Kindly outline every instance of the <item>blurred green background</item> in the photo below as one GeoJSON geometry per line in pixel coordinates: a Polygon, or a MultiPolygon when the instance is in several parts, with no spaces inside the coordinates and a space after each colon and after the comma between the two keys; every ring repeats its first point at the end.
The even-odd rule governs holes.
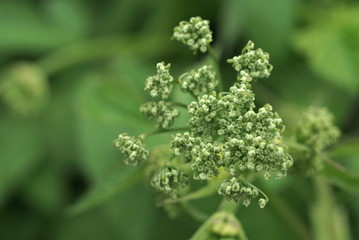
{"type": "MultiPolygon", "coordinates": [[[[160,61],[172,62],[171,70],[175,76],[191,68],[196,63],[203,60],[201,54],[194,55],[184,46],[170,39],[173,27],[181,20],[186,20],[193,16],[200,16],[210,21],[214,36],[214,46],[221,54],[221,64],[227,88],[235,79],[235,74],[225,60],[239,54],[246,41],[251,40],[270,54],[274,69],[270,78],[254,85],[258,105],[269,102],[285,121],[288,135],[293,131],[304,109],[311,105],[325,106],[333,112],[343,133],[342,139],[331,155],[354,172],[359,172],[359,145],[357,140],[359,132],[359,2],[354,0],[223,0],[218,1],[192,0],[15,0],[0,0],[0,239],[54,239],[58,240],[99,239],[143,240],[158,239],[188,239],[200,225],[184,216],[171,220],[163,210],[155,207],[155,196],[145,179],[139,181],[115,195],[95,209],[70,217],[65,214],[66,210],[93,186],[118,169],[122,170],[121,156],[111,144],[119,132],[128,132],[134,135],[150,130],[153,124],[140,115],[138,108],[149,96],[142,91],[145,79],[155,73],[155,64],[160,61]]],[[[248,208],[241,208],[238,215],[250,239],[296,239],[295,235],[281,216],[277,214],[271,205],[262,210],[254,204],[248,208]]],[[[267,186],[307,224],[311,224],[311,211],[315,202],[310,180],[293,176],[280,182],[270,181],[267,186]]],[[[359,208],[358,195],[334,188],[335,201],[348,228],[346,234],[359,240],[359,208]]],[[[212,197],[195,203],[210,213],[220,198],[212,197]]],[[[165,140],[159,138],[150,143],[154,145],[165,140]]]]}

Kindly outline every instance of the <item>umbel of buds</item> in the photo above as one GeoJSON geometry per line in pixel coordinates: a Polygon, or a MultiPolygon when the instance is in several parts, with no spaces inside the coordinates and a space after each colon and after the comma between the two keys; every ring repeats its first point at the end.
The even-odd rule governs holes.
{"type": "Polygon", "coordinates": [[[171,107],[171,104],[162,100],[157,102],[156,101],[144,103],[140,108],[141,113],[145,115],[151,120],[156,120],[156,127],[159,128],[167,128],[173,125],[174,121],[175,118],[179,116],[179,112],[178,110],[171,107]]]}
{"type": "Polygon", "coordinates": [[[158,191],[171,195],[174,199],[176,197],[178,193],[186,187],[188,180],[188,178],[186,174],[181,170],[174,167],[163,167],[156,171],[152,178],[151,183],[152,187],[153,187],[158,191]]]}
{"type": "Polygon", "coordinates": [[[145,86],[145,90],[149,92],[152,97],[160,97],[163,99],[167,99],[172,91],[173,85],[173,77],[169,74],[170,64],[165,65],[165,64],[166,63],[162,62],[157,64],[156,69],[157,67],[157,74],[153,76],[147,78],[145,86]]]}
{"type": "MultiPolygon", "coordinates": [[[[285,178],[288,168],[292,166],[293,161],[285,145],[281,144],[281,137],[284,130],[284,125],[282,120],[269,103],[256,109],[255,102],[255,96],[250,83],[261,78],[268,78],[272,70],[272,66],[269,62],[269,54],[260,49],[255,49],[253,44],[250,40],[240,55],[228,60],[238,73],[237,81],[225,92],[218,92],[222,87],[220,72],[215,64],[216,72],[208,65],[189,71],[177,77],[173,77],[169,72],[170,65],[162,62],[157,64],[157,74],[146,79],[145,88],[154,100],[146,103],[140,107],[140,111],[150,119],[155,121],[157,130],[153,133],[174,132],[168,150],[174,155],[166,161],[159,159],[157,163],[152,162],[159,170],[153,173],[151,184],[157,191],[172,197],[178,196],[187,183],[187,176],[192,176],[193,180],[207,181],[218,176],[221,171],[227,179],[218,188],[218,193],[228,200],[244,203],[247,207],[253,199],[263,195],[257,202],[263,208],[269,199],[263,193],[244,178],[253,173],[261,173],[267,180],[272,174],[277,178],[285,178]],[[175,102],[170,98],[175,83],[181,91],[191,94],[194,99],[191,103],[187,104],[175,102]],[[185,107],[189,116],[187,127],[171,128],[179,114],[177,107],[185,107]]],[[[209,22],[198,17],[194,17],[187,21],[180,22],[179,26],[174,28],[173,38],[186,45],[195,53],[199,51],[205,53],[210,47],[212,40],[212,32],[209,27],[209,22]]],[[[143,143],[144,138],[154,133],[143,134],[138,137],[131,137],[126,134],[121,134],[115,143],[118,148],[125,156],[125,163],[132,165],[139,165],[145,161],[148,156],[149,152],[143,143]]]]}
{"type": "Polygon", "coordinates": [[[115,145],[121,152],[124,156],[124,162],[129,165],[137,166],[142,164],[147,158],[149,154],[149,151],[145,146],[143,142],[143,138],[140,136],[136,137],[132,136],[130,136],[126,133],[121,133],[115,141],[115,145]]]}
{"type": "Polygon", "coordinates": [[[314,148],[315,150],[320,151],[336,142],[340,135],[339,129],[334,125],[333,116],[326,108],[310,107],[304,114],[297,129],[296,136],[298,142],[309,146],[314,148]]]}
{"type": "Polygon", "coordinates": [[[188,21],[181,21],[178,26],[174,28],[173,38],[180,42],[181,42],[189,47],[191,51],[195,53],[198,51],[205,53],[207,50],[208,45],[212,42],[212,32],[210,29],[208,20],[204,20],[200,17],[193,17],[188,21]]]}

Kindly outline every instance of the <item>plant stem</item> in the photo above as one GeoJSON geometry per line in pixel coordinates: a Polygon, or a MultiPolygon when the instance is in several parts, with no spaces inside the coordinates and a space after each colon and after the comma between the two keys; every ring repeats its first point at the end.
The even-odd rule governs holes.
{"type": "Polygon", "coordinates": [[[179,102],[170,102],[171,105],[180,107],[186,109],[187,109],[187,105],[179,102]]]}
{"type": "Polygon", "coordinates": [[[223,91],[223,82],[220,69],[219,66],[219,60],[213,48],[209,45],[208,48],[208,52],[212,61],[217,74],[219,83],[218,84],[218,89],[219,93],[223,91]]]}
{"type": "Polygon", "coordinates": [[[189,130],[191,129],[188,127],[179,127],[177,128],[160,129],[157,129],[157,130],[147,133],[141,134],[140,137],[145,138],[153,135],[165,133],[172,132],[184,131],[189,130]]]}
{"type": "Polygon", "coordinates": [[[198,222],[204,222],[209,216],[192,205],[188,202],[181,202],[180,204],[184,211],[193,219],[198,222]]]}
{"type": "Polygon", "coordinates": [[[218,211],[223,211],[235,214],[238,209],[239,205],[240,204],[232,201],[229,201],[224,198],[223,199],[218,208],[218,211]]]}

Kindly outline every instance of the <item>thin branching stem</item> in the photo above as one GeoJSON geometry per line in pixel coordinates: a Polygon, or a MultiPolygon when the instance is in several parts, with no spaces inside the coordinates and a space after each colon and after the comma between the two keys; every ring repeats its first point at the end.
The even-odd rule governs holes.
{"type": "Polygon", "coordinates": [[[218,91],[219,93],[223,91],[223,82],[220,69],[219,66],[219,60],[213,48],[209,45],[208,48],[208,52],[210,57],[212,61],[217,74],[218,80],[219,81],[218,86],[218,91]]]}
{"type": "Polygon", "coordinates": [[[157,130],[147,133],[141,134],[140,137],[144,138],[155,135],[164,133],[173,132],[177,132],[190,130],[190,128],[188,127],[179,127],[177,128],[160,129],[157,129],[157,130]]]}

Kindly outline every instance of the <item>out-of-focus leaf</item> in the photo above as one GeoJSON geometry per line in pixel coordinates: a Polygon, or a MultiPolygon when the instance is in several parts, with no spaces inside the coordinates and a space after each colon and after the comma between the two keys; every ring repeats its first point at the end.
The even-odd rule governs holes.
{"type": "Polygon", "coordinates": [[[121,61],[102,71],[94,71],[82,76],[83,81],[79,86],[75,103],[76,104],[77,126],[76,139],[80,153],[80,163],[87,176],[93,181],[103,178],[107,171],[115,165],[121,160],[121,156],[119,152],[112,144],[114,139],[122,132],[126,132],[132,135],[137,135],[149,131],[150,121],[140,114],[139,109],[140,105],[146,101],[143,92],[143,84],[146,78],[149,74],[136,62],[126,61],[128,62],[121,61]]]}
{"type": "Polygon", "coordinates": [[[42,12],[34,7],[37,5],[31,4],[31,1],[20,1],[2,0],[0,3],[0,51],[5,52],[37,52],[47,50],[72,40],[77,39],[83,35],[85,26],[87,20],[83,18],[82,10],[83,6],[80,9],[75,2],[78,1],[67,1],[67,4],[62,1],[53,1],[50,3],[49,16],[38,14],[42,12]],[[63,18],[71,19],[71,21],[64,22],[64,19],[59,19],[59,14],[55,15],[53,14],[60,11],[63,18]]]}
{"type": "Polygon", "coordinates": [[[308,57],[310,65],[315,72],[319,74],[327,81],[338,87],[343,89],[353,94],[359,91],[359,71],[357,66],[359,65],[359,7],[337,7],[331,10],[327,10],[320,12],[315,12],[316,16],[314,17],[315,21],[311,22],[308,26],[295,34],[294,39],[294,45],[308,57]]]}
{"type": "Polygon", "coordinates": [[[102,180],[97,183],[97,184],[92,190],[76,203],[68,208],[67,213],[70,215],[77,215],[93,209],[104,203],[117,193],[131,186],[143,176],[143,171],[139,168],[127,167],[123,167],[113,174],[102,180]]]}
{"type": "Polygon", "coordinates": [[[324,162],[324,168],[322,172],[329,180],[338,186],[342,188],[350,191],[359,192],[359,175],[357,175],[347,170],[340,165],[334,162],[327,160],[325,161],[324,162]]]}
{"type": "Polygon", "coordinates": [[[222,6],[220,13],[220,23],[221,27],[219,29],[219,39],[217,39],[225,49],[229,51],[233,51],[234,46],[238,40],[240,34],[243,33],[243,23],[241,14],[239,14],[241,7],[241,2],[236,0],[224,0],[222,6]]]}
{"type": "Polygon", "coordinates": [[[44,166],[37,171],[35,173],[22,189],[21,194],[28,204],[39,213],[48,216],[52,216],[57,215],[62,212],[63,208],[69,199],[69,193],[67,187],[67,181],[64,181],[66,175],[64,173],[64,168],[60,168],[58,165],[53,162],[49,162],[44,166]]]}
{"type": "Polygon", "coordinates": [[[267,52],[271,53],[271,58],[273,63],[283,59],[288,52],[287,50],[289,37],[294,26],[295,14],[295,8],[297,4],[296,0],[289,1],[285,0],[274,0],[270,1],[264,0],[253,0],[249,1],[239,1],[241,4],[236,4],[237,8],[237,13],[233,12],[242,18],[239,21],[243,27],[248,36],[258,47],[262,48],[267,52]]]}
{"type": "Polygon", "coordinates": [[[8,191],[13,190],[14,187],[26,178],[29,174],[37,165],[41,159],[43,147],[43,143],[41,129],[36,120],[22,120],[4,115],[0,119],[0,151],[1,155],[0,160],[0,206],[7,195],[8,191]]]}
{"type": "Polygon", "coordinates": [[[349,233],[348,226],[348,221],[344,213],[340,207],[335,204],[334,196],[329,184],[325,180],[321,178],[316,178],[315,181],[317,199],[312,207],[311,216],[314,229],[314,235],[316,240],[351,240],[349,233]]]}
{"type": "Polygon", "coordinates": [[[359,139],[348,139],[338,144],[329,152],[329,156],[337,160],[338,161],[345,162],[352,161],[354,164],[354,161],[359,162],[359,139]]]}

